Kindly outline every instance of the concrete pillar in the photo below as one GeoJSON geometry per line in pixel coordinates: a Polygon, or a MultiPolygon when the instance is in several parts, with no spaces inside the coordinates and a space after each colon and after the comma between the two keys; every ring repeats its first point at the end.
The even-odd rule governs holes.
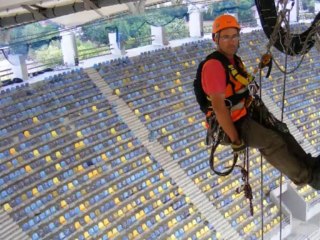
{"type": "Polygon", "coordinates": [[[255,5],[253,8],[252,8],[254,12],[254,16],[256,20],[258,28],[259,27],[261,27],[261,23],[258,11],[255,5]]]}
{"type": "Polygon", "coordinates": [[[74,66],[78,65],[79,62],[78,55],[77,47],[74,33],[72,32],[62,32],[61,35],[62,37],[61,42],[61,46],[63,57],[64,64],[67,66],[74,66]]]}
{"type": "Polygon", "coordinates": [[[19,78],[23,80],[27,80],[28,78],[28,71],[26,63],[26,57],[25,55],[15,54],[13,55],[8,55],[8,59],[10,63],[13,74],[12,80],[14,78],[19,78]]]}
{"type": "Polygon", "coordinates": [[[319,13],[320,11],[320,2],[316,2],[315,0],[315,14],[319,13]]]}
{"type": "Polygon", "coordinates": [[[119,42],[117,42],[117,38],[116,33],[108,33],[110,47],[111,49],[111,54],[114,55],[125,55],[125,48],[123,43],[119,38],[119,42]]]}
{"type": "Polygon", "coordinates": [[[291,3],[290,1],[287,5],[287,8],[291,9],[290,14],[290,23],[297,23],[298,21],[298,12],[299,8],[298,5],[298,1],[295,1],[292,10],[291,7],[291,3]]]}
{"type": "Polygon", "coordinates": [[[202,13],[201,11],[202,5],[198,4],[196,5],[190,5],[188,6],[189,20],[189,31],[190,37],[203,37],[203,22],[202,13]]]}
{"type": "Polygon", "coordinates": [[[151,35],[153,40],[152,41],[152,45],[159,45],[164,46],[162,45],[167,45],[167,43],[165,31],[164,27],[161,27],[151,26],[151,35]]]}

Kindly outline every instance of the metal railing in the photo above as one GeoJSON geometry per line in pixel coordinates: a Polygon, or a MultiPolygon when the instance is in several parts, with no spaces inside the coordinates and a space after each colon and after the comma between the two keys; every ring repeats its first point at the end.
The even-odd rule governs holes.
{"type": "Polygon", "coordinates": [[[154,36],[148,36],[144,37],[140,37],[132,38],[129,39],[124,43],[125,49],[130,49],[144,46],[149,45],[151,45],[154,38],[154,36]]]}
{"type": "Polygon", "coordinates": [[[103,45],[99,46],[85,49],[82,49],[78,51],[78,56],[79,60],[83,60],[88,59],[93,57],[97,57],[99,56],[111,54],[111,50],[110,45],[103,45]]]}

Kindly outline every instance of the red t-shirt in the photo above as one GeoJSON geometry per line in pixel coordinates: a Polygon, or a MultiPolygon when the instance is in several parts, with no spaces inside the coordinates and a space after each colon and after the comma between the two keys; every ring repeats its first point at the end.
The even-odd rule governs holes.
{"type": "MultiPolygon", "coordinates": [[[[225,69],[220,61],[215,59],[209,59],[204,65],[202,69],[202,78],[201,80],[203,89],[206,94],[209,95],[216,93],[225,93],[226,87],[226,74],[225,69]]],[[[232,64],[234,64],[234,59],[229,59],[232,64]]]]}

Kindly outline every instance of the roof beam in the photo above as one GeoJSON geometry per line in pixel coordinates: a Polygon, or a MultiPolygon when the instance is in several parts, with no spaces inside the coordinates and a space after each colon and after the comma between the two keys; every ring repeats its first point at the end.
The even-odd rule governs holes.
{"type": "Polygon", "coordinates": [[[50,8],[31,8],[30,6],[24,5],[24,8],[30,12],[27,13],[19,14],[15,16],[4,17],[0,18],[0,28],[10,28],[18,25],[35,22],[40,20],[49,19],[62,16],[87,10],[86,2],[91,6],[96,6],[98,10],[98,8],[110,6],[125,3],[139,1],[137,0],[90,0],[83,2],[74,2],[74,3],[61,6],[57,6],[50,8]]]}
{"type": "Polygon", "coordinates": [[[46,18],[40,11],[41,9],[36,7],[36,9],[32,8],[28,5],[21,5],[21,7],[25,9],[30,12],[30,13],[34,15],[34,19],[36,19],[38,21],[45,20],[46,18]]]}

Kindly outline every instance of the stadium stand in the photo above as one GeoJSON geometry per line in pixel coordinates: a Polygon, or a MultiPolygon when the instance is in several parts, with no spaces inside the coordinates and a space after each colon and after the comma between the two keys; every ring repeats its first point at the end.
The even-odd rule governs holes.
{"type": "MultiPolygon", "coordinates": [[[[197,65],[212,49],[211,41],[201,40],[174,47],[146,52],[136,57],[126,57],[95,64],[92,68],[69,71],[32,84],[24,83],[18,87],[2,89],[0,93],[0,170],[0,200],[3,216],[9,217],[31,239],[222,239],[228,235],[232,239],[261,239],[262,231],[266,239],[277,238],[280,225],[287,237],[292,229],[292,214],[297,214],[290,206],[280,209],[272,194],[280,187],[280,173],[263,160],[263,168],[260,167],[260,156],[256,150],[250,150],[250,180],[254,195],[254,216],[250,216],[248,201],[242,192],[237,195],[236,190],[242,183],[240,171],[236,169],[229,177],[218,177],[211,172],[208,163],[209,151],[204,141],[206,133],[204,119],[194,98],[192,84],[197,65]]],[[[294,135],[305,137],[304,143],[311,146],[311,153],[320,153],[317,142],[319,114],[316,110],[319,103],[319,79],[308,70],[317,67],[318,54],[315,50],[310,52],[301,69],[307,69],[287,78],[285,109],[286,118],[297,130],[294,135]]],[[[305,204],[304,218],[308,219],[320,212],[318,192],[307,186],[299,188],[288,182],[287,192],[305,204]]],[[[281,109],[283,74],[274,67],[270,80],[263,78],[262,87],[274,110],[281,109]]],[[[243,42],[248,44],[240,54],[249,69],[255,67],[260,55],[257,45],[264,45],[261,30],[242,35],[243,42]]],[[[220,146],[214,159],[219,171],[230,164],[231,158],[230,149],[220,146]]]]}

